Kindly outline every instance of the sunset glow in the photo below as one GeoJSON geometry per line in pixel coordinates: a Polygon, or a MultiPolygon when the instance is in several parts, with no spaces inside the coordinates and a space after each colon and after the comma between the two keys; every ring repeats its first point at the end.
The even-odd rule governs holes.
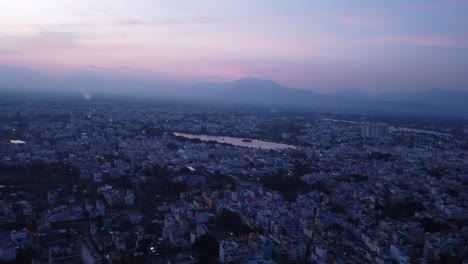
{"type": "Polygon", "coordinates": [[[388,1],[384,4],[379,1],[280,1],[262,0],[258,1],[160,0],[114,1],[20,0],[0,2],[0,64],[35,69],[62,79],[85,70],[102,75],[139,78],[179,80],[183,82],[224,81],[250,76],[273,80],[288,86],[323,92],[353,88],[366,91],[415,90],[434,88],[468,89],[468,1],[388,1]]]}

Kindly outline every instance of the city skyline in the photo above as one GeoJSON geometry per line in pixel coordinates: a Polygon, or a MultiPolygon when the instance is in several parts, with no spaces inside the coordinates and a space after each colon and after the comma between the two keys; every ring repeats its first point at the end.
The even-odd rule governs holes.
{"type": "Polygon", "coordinates": [[[320,92],[354,89],[375,93],[393,91],[401,92],[438,88],[468,90],[468,40],[464,30],[468,24],[464,18],[468,11],[468,4],[463,1],[394,1],[386,3],[367,1],[344,3],[337,1],[296,1],[286,4],[280,1],[233,2],[199,1],[139,1],[135,2],[115,1],[33,1],[23,2],[1,2],[0,32],[0,64],[37,70],[61,79],[83,72],[89,72],[109,78],[150,79],[161,79],[192,83],[212,81],[218,82],[229,81],[249,76],[272,80],[291,87],[320,92]]]}

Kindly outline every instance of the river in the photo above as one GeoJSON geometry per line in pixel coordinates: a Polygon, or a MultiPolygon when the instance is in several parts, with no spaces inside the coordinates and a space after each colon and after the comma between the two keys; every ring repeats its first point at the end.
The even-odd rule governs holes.
{"type": "Polygon", "coordinates": [[[27,142],[20,140],[10,140],[10,143],[13,144],[24,144],[27,142]]]}
{"type": "Polygon", "coordinates": [[[174,135],[190,139],[199,139],[202,141],[214,141],[220,143],[224,143],[237,146],[262,149],[268,150],[275,149],[295,149],[296,146],[280,143],[271,142],[253,139],[237,138],[234,137],[220,136],[198,135],[182,133],[174,132],[174,135]]]}

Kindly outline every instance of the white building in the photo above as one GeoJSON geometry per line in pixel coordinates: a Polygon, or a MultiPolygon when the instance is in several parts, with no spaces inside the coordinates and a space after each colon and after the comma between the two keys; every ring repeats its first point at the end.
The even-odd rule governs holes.
{"type": "Polygon", "coordinates": [[[13,242],[15,242],[19,240],[23,240],[27,238],[28,236],[28,230],[25,228],[24,228],[20,231],[14,230],[10,233],[10,237],[13,242]]]}
{"type": "Polygon", "coordinates": [[[83,264],[95,264],[102,263],[102,259],[96,251],[91,247],[87,245],[83,244],[82,246],[81,253],[81,259],[83,264]]]}
{"type": "Polygon", "coordinates": [[[394,245],[390,245],[390,257],[395,260],[400,264],[406,264],[410,263],[410,259],[406,253],[404,249],[405,248],[400,248],[394,245]]]}
{"type": "Polygon", "coordinates": [[[102,174],[100,173],[94,173],[93,175],[93,179],[95,183],[99,183],[102,182],[102,174]]]}
{"type": "Polygon", "coordinates": [[[105,215],[105,206],[104,202],[100,201],[101,200],[96,200],[96,211],[97,211],[99,215],[104,217],[105,215]]]}
{"type": "Polygon", "coordinates": [[[134,205],[134,194],[133,190],[126,190],[126,194],[124,198],[125,205],[134,205]]]}
{"type": "Polygon", "coordinates": [[[49,205],[55,204],[55,198],[56,200],[55,193],[54,191],[49,191],[47,194],[47,200],[49,205]]]}
{"type": "Polygon", "coordinates": [[[31,205],[27,203],[23,204],[23,214],[26,215],[32,215],[33,210],[31,205]]]}
{"type": "Polygon", "coordinates": [[[241,263],[245,263],[249,254],[248,248],[244,245],[231,240],[222,240],[224,241],[220,241],[219,254],[219,259],[221,263],[228,263],[232,261],[237,261],[241,263]]]}
{"type": "Polygon", "coordinates": [[[326,242],[321,240],[317,241],[316,242],[315,248],[311,253],[311,262],[316,263],[327,263],[328,255],[328,246],[326,242]]]}

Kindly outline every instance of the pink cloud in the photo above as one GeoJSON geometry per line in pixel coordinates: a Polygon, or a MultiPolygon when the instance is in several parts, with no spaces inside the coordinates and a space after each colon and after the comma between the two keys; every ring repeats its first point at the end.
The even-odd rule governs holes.
{"type": "Polygon", "coordinates": [[[368,27],[374,27],[378,26],[382,24],[382,21],[374,20],[376,19],[371,19],[366,17],[358,16],[347,16],[349,17],[344,17],[340,19],[340,22],[345,25],[349,26],[368,27]]]}
{"type": "Polygon", "coordinates": [[[374,38],[366,39],[361,42],[364,44],[391,44],[410,45],[420,46],[443,47],[468,47],[468,42],[466,41],[444,37],[432,37],[410,36],[386,36],[382,37],[378,37],[374,38]]]}

